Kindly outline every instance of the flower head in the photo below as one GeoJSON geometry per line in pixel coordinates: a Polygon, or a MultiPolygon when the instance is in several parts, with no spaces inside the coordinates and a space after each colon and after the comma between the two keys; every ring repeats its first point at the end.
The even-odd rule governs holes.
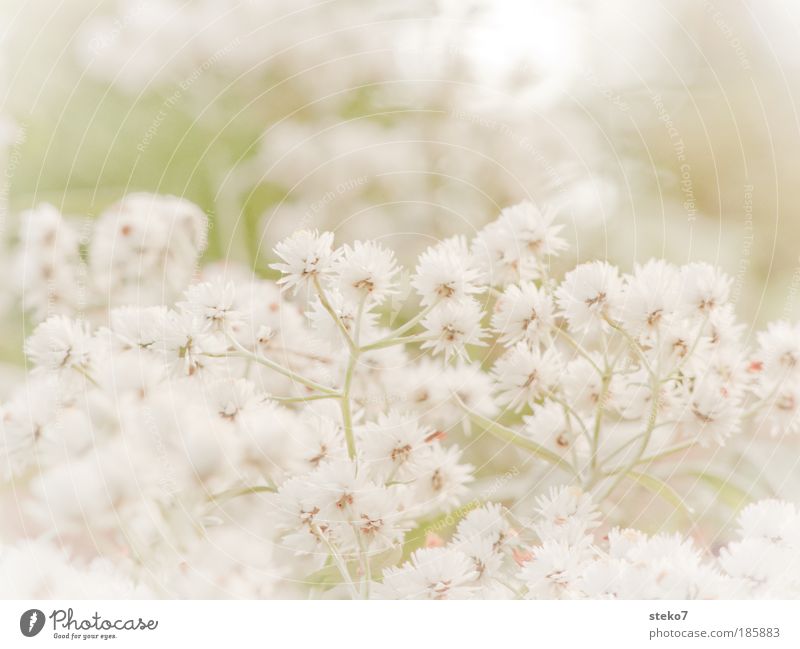
{"type": "Polygon", "coordinates": [[[324,232],[320,235],[317,231],[299,230],[292,235],[275,246],[275,253],[282,259],[284,263],[273,263],[270,267],[281,272],[284,276],[276,282],[285,289],[294,289],[295,293],[309,282],[330,275],[333,270],[333,263],[338,256],[333,249],[334,234],[330,232],[324,232]]]}
{"type": "Polygon", "coordinates": [[[90,359],[91,337],[89,326],[86,322],[70,319],[64,316],[53,316],[37,326],[25,344],[25,352],[28,357],[36,366],[47,370],[56,371],[73,368],[78,369],[84,369],[89,365],[90,359]]]}
{"type": "Polygon", "coordinates": [[[479,282],[479,275],[464,240],[457,238],[453,238],[445,241],[434,247],[430,248],[420,256],[416,271],[411,283],[421,297],[423,305],[432,305],[438,302],[462,302],[474,294],[481,293],[484,289],[479,282]]]}
{"type": "Polygon", "coordinates": [[[617,269],[606,262],[596,261],[580,265],[566,274],[556,293],[558,304],[572,331],[579,332],[587,332],[593,328],[607,329],[607,319],[618,319],[623,293],[622,282],[617,269]]]}
{"type": "Polygon", "coordinates": [[[398,270],[393,252],[372,241],[356,241],[352,247],[345,245],[340,256],[335,260],[334,269],[340,290],[346,298],[356,303],[368,299],[371,305],[378,305],[397,289],[395,283],[398,270]]]}
{"type": "Polygon", "coordinates": [[[423,325],[427,332],[429,339],[422,344],[423,349],[431,348],[434,354],[443,353],[447,359],[453,356],[466,357],[465,345],[483,345],[482,338],[485,332],[481,326],[482,311],[479,304],[474,299],[468,299],[460,302],[447,302],[435,308],[423,321],[423,325]]]}
{"type": "Polygon", "coordinates": [[[555,323],[554,306],[550,297],[546,292],[531,282],[526,282],[519,285],[514,284],[507,287],[496,303],[495,310],[491,320],[492,328],[500,334],[500,342],[506,344],[513,344],[523,340],[531,344],[537,344],[549,334],[555,323]]]}

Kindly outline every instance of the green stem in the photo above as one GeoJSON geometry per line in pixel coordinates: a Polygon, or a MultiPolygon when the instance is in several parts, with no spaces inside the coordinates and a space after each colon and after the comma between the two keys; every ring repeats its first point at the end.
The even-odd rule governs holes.
{"type": "Polygon", "coordinates": [[[659,385],[655,375],[653,375],[652,392],[652,405],[646,428],[642,435],[641,444],[635,458],[630,461],[620,472],[618,476],[606,493],[603,498],[604,499],[611,495],[624,478],[641,462],[643,455],[649,444],[656,424],[659,404],[659,385]]]}
{"type": "MultiPolygon", "coordinates": [[[[691,449],[698,444],[698,440],[687,440],[687,441],[668,447],[668,448],[648,456],[644,456],[635,461],[634,466],[644,464],[648,464],[679,452],[691,449]]],[[[623,469],[616,469],[605,473],[606,476],[610,476],[618,474],[623,469]]]]}
{"type": "Polygon", "coordinates": [[[582,433],[590,445],[592,442],[592,437],[584,421],[572,407],[564,400],[552,394],[551,398],[563,408],[567,417],[568,424],[573,418],[579,423],[582,433]]]}
{"type": "Polygon", "coordinates": [[[341,393],[335,392],[337,393],[330,394],[312,395],[301,397],[281,397],[269,395],[269,400],[281,403],[302,403],[319,400],[332,399],[338,399],[342,397],[341,393]]]}
{"type": "Polygon", "coordinates": [[[353,428],[351,404],[350,394],[355,366],[360,352],[357,349],[351,353],[346,372],[344,385],[342,394],[340,398],[340,404],[347,448],[349,459],[355,459],[356,453],[355,438],[353,428]]]}
{"type": "Polygon", "coordinates": [[[318,276],[314,274],[313,283],[321,303],[325,309],[334,321],[345,339],[351,351],[355,350],[358,347],[342,322],[339,316],[335,311],[329,301],[325,292],[320,284],[318,276]]]}
{"type": "Polygon", "coordinates": [[[533,441],[523,436],[495,421],[490,420],[469,409],[458,396],[454,394],[455,398],[466,412],[472,421],[499,439],[508,443],[513,444],[525,450],[555,466],[569,473],[574,477],[578,477],[576,470],[566,461],[557,455],[533,441]]]}
{"type": "Polygon", "coordinates": [[[601,387],[597,407],[591,442],[592,453],[591,460],[591,468],[594,473],[598,464],[598,458],[600,442],[600,429],[602,424],[604,405],[610,385],[611,379],[611,371],[607,368],[601,379],[601,387]]]}
{"type": "Polygon", "coordinates": [[[423,342],[429,339],[429,337],[424,335],[420,335],[418,336],[411,336],[395,338],[386,338],[376,342],[365,345],[359,349],[362,351],[370,351],[389,347],[402,344],[411,344],[419,342],[423,342]]]}
{"type": "Polygon", "coordinates": [[[554,327],[553,330],[572,346],[584,359],[588,361],[597,372],[597,373],[601,375],[604,373],[581,344],[577,341],[567,332],[559,327],[554,327]]]}
{"type": "Polygon", "coordinates": [[[370,351],[374,349],[381,349],[407,343],[420,342],[427,339],[423,336],[411,336],[403,338],[403,334],[411,330],[418,324],[436,307],[436,303],[427,306],[421,311],[407,322],[393,331],[386,337],[364,346],[361,349],[362,352],[370,351]]]}
{"type": "MultiPolygon", "coordinates": [[[[240,357],[247,358],[272,369],[272,370],[321,393],[333,396],[338,396],[338,392],[300,375],[276,363],[265,357],[256,354],[247,349],[243,346],[232,336],[228,334],[228,340],[237,350],[240,357]]],[[[221,356],[226,357],[232,356],[234,354],[227,353],[222,355],[210,354],[204,354],[211,357],[221,356]]]]}
{"type": "Polygon", "coordinates": [[[219,503],[227,501],[237,497],[265,492],[274,493],[278,490],[273,486],[250,486],[252,487],[230,489],[216,494],[212,494],[208,496],[208,501],[214,501],[219,503]]]}
{"type": "Polygon", "coordinates": [[[344,561],[326,535],[316,526],[312,526],[312,529],[319,538],[322,539],[326,546],[337,567],[344,582],[348,587],[351,593],[351,597],[355,600],[359,599],[359,593],[354,584],[344,561]]]}

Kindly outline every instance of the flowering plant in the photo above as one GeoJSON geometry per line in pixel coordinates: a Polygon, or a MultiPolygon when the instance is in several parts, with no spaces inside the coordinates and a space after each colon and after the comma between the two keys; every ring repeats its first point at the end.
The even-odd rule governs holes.
{"type": "Polygon", "coordinates": [[[625,274],[603,260],[582,264],[556,279],[550,263],[567,245],[552,212],[524,202],[506,209],[472,239],[449,238],[423,251],[412,274],[401,269],[392,251],[375,240],[336,246],[333,233],[299,230],[275,247],[277,280],[228,267],[195,268],[205,240],[205,216],[186,200],[134,194],[101,215],[87,243],[54,208],[44,206],[25,216],[18,258],[24,305],[40,322],[24,345],[33,370],[2,411],[1,472],[19,504],[20,527],[31,541],[0,549],[0,582],[25,597],[66,596],[75,588],[94,596],[302,596],[410,598],[517,597],[794,597],[800,594],[800,513],[793,504],[771,499],[748,505],[739,516],[739,537],[719,550],[679,534],[650,536],[634,529],[642,489],[691,518],[692,507],[672,479],[687,458],[741,435],[796,433],[800,378],[800,333],[795,326],[777,322],[758,337],[758,349],[747,350],[729,298],[731,280],[709,264],[695,263],[679,268],[654,259],[625,274]],[[19,562],[46,566],[20,575],[19,562]]]}

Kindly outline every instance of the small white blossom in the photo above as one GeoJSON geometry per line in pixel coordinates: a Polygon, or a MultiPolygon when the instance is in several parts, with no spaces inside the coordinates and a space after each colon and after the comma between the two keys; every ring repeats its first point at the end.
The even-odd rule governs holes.
{"type": "Polygon", "coordinates": [[[420,256],[416,271],[411,283],[421,297],[423,305],[429,306],[441,301],[452,303],[462,303],[475,294],[481,293],[484,289],[479,282],[479,275],[464,242],[455,237],[429,249],[420,256]]]}
{"type": "Polygon", "coordinates": [[[395,599],[429,599],[438,600],[471,598],[476,590],[475,580],[478,576],[469,557],[460,552],[442,548],[416,550],[410,561],[399,568],[384,570],[381,592],[384,597],[395,599]]]}
{"type": "Polygon", "coordinates": [[[728,301],[732,279],[710,264],[702,262],[696,262],[684,266],[681,270],[681,279],[680,300],[683,311],[689,316],[704,317],[721,307],[728,301]]]}
{"type": "Polygon", "coordinates": [[[372,241],[356,241],[352,247],[345,245],[334,266],[339,288],[344,296],[357,304],[362,300],[369,299],[370,305],[379,305],[390,295],[396,291],[396,278],[398,270],[393,252],[372,241]]]}
{"type": "Polygon", "coordinates": [[[473,298],[459,302],[447,302],[436,307],[423,321],[423,325],[427,332],[427,340],[422,344],[423,349],[431,349],[434,354],[444,353],[446,360],[453,356],[466,357],[466,345],[483,345],[484,330],[481,325],[482,311],[479,304],[473,298]]]}
{"type": "Polygon", "coordinates": [[[329,276],[333,271],[333,263],[338,256],[333,250],[334,234],[329,232],[318,233],[317,231],[299,230],[292,235],[275,246],[275,254],[282,259],[282,263],[273,263],[270,267],[281,272],[283,276],[276,282],[285,289],[294,289],[295,293],[311,281],[329,276]]]}
{"type": "Polygon", "coordinates": [[[617,320],[622,303],[623,289],[618,270],[606,262],[596,261],[581,265],[566,274],[556,293],[558,304],[572,331],[585,333],[594,327],[604,331],[607,327],[606,320],[617,320]]]}
{"type": "Polygon", "coordinates": [[[72,320],[63,316],[52,316],[36,328],[25,344],[25,353],[32,363],[43,370],[58,371],[74,368],[80,370],[84,370],[90,365],[91,336],[88,324],[82,321],[72,320]]]}
{"type": "Polygon", "coordinates": [[[381,414],[376,422],[365,424],[359,431],[359,447],[363,449],[365,465],[370,473],[385,480],[406,482],[419,476],[424,458],[431,452],[430,442],[435,438],[434,431],[426,427],[420,427],[415,419],[393,410],[386,415],[381,414]]]}
{"type": "Polygon", "coordinates": [[[231,331],[243,322],[243,316],[237,305],[237,293],[235,284],[230,281],[224,282],[221,278],[211,282],[206,282],[190,286],[185,293],[185,301],[177,303],[180,307],[194,314],[208,325],[209,329],[216,331],[231,331]]]}
{"type": "Polygon", "coordinates": [[[520,410],[526,405],[530,405],[549,396],[558,384],[562,368],[562,364],[559,353],[551,348],[542,353],[538,348],[531,348],[525,343],[519,343],[495,363],[492,373],[496,386],[498,402],[516,411],[520,410]]]}
{"type": "Polygon", "coordinates": [[[497,301],[491,322],[493,329],[500,334],[499,342],[510,345],[524,340],[531,344],[535,344],[547,339],[555,324],[554,313],[555,309],[551,299],[544,290],[529,281],[518,285],[510,285],[497,301]]]}
{"type": "Polygon", "coordinates": [[[661,329],[664,323],[674,317],[679,305],[680,276],[676,268],[662,260],[651,259],[643,265],[637,265],[633,275],[627,278],[625,290],[625,299],[622,313],[626,328],[634,335],[651,335],[661,329]]]}

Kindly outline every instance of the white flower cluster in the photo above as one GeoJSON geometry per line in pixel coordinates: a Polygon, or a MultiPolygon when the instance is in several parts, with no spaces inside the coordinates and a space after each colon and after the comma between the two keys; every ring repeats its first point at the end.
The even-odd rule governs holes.
{"type": "Polygon", "coordinates": [[[198,260],[206,245],[207,217],[197,206],[181,198],[140,193],[129,195],[105,211],[95,220],[77,221],[64,216],[53,206],[44,204],[23,213],[20,218],[19,239],[11,262],[17,291],[24,307],[38,319],[48,314],[105,311],[109,304],[152,305],[174,300],[191,280],[198,260]]]}
{"type": "MultiPolygon", "coordinates": [[[[769,500],[742,513],[742,539],[714,558],[704,557],[685,539],[613,530],[601,544],[590,533],[601,522],[592,502],[625,505],[632,484],[672,494],[664,469],[686,454],[744,432],[793,433],[800,339],[788,324],[776,324],[761,336],[756,353],[746,351],[728,299],[730,279],[704,263],[677,268],[654,260],[625,275],[603,261],[580,265],[558,282],[550,276],[550,259],[566,246],[552,213],[525,202],[506,209],[471,240],[450,238],[424,251],[408,281],[391,250],[371,240],[335,247],[334,234],[299,231],[275,247],[277,282],[234,269],[206,268],[200,282],[189,283],[205,235],[203,214],[183,200],[135,195],[100,217],[89,245],[88,264],[100,293],[114,296],[87,318],[66,300],[29,335],[24,351],[35,369],[0,411],[0,474],[15,487],[28,537],[54,530],[66,546],[112,560],[148,592],[166,596],[300,596],[312,590],[343,597],[672,597],[787,596],[798,591],[796,574],[786,568],[798,544],[798,514],[792,505],[769,500]],[[561,486],[538,501],[535,521],[510,522],[546,484],[561,486]],[[513,476],[487,496],[486,480],[509,472],[513,476]],[[152,304],[160,277],[164,303],[152,304]],[[465,511],[464,503],[497,500],[465,511]],[[427,530],[426,547],[410,553],[427,530]],[[453,533],[449,543],[431,529],[453,533]]],[[[29,225],[20,257],[62,273],[85,260],[63,220],[50,208],[38,209],[45,218],[29,225]]]]}
{"type": "Polygon", "coordinates": [[[135,585],[131,578],[107,559],[95,559],[88,564],[71,556],[45,540],[23,541],[14,546],[0,546],[0,599],[126,599],[151,598],[154,594],[142,585],[135,585]]]}
{"type": "Polygon", "coordinates": [[[739,539],[724,547],[716,558],[705,557],[693,542],[678,535],[661,534],[651,537],[637,530],[613,528],[600,538],[592,531],[597,527],[599,515],[590,498],[576,488],[562,487],[539,499],[534,521],[519,523],[516,530],[498,505],[486,505],[471,511],[458,526],[452,541],[445,546],[436,539],[426,548],[415,551],[409,562],[386,571],[377,591],[386,598],[443,599],[523,597],[537,599],[679,599],[796,598],[800,595],[800,513],[794,505],[769,499],[749,506],[739,515],[739,539]]]}

